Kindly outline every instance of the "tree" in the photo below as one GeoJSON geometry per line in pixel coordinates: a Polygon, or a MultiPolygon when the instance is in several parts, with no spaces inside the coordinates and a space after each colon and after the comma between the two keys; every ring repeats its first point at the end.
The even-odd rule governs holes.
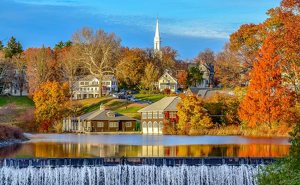
{"type": "Polygon", "coordinates": [[[0,52],[2,50],[4,46],[1,40],[0,41],[0,52]]]}
{"type": "Polygon", "coordinates": [[[37,123],[41,123],[43,124],[39,126],[42,126],[44,130],[47,130],[53,121],[60,119],[63,115],[66,108],[65,106],[70,96],[69,93],[69,86],[68,82],[62,85],[61,85],[57,82],[52,82],[48,81],[45,83],[43,82],[39,91],[35,93],[33,93],[33,100],[35,103],[36,108],[35,115],[35,116],[37,123]]]}
{"type": "Polygon", "coordinates": [[[166,70],[170,72],[172,74],[176,74],[176,67],[177,59],[180,55],[179,56],[178,51],[169,46],[166,46],[162,48],[162,56],[161,60],[162,64],[162,67],[159,72],[161,72],[158,74],[162,75],[166,70]]]}
{"type": "Polygon", "coordinates": [[[151,91],[155,82],[157,81],[158,77],[158,71],[152,63],[148,63],[146,66],[144,76],[143,76],[141,81],[142,85],[142,87],[143,87],[149,90],[149,96],[151,96],[151,91]]]}
{"type": "Polygon", "coordinates": [[[120,44],[121,40],[114,32],[110,33],[104,32],[103,28],[94,31],[92,28],[84,26],[81,30],[77,30],[72,36],[72,42],[74,47],[77,47],[78,55],[78,59],[83,62],[85,66],[91,74],[97,76],[99,80],[99,97],[103,96],[102,95],[102,76],[105,74],[110,74],[115,73],[115,70],[120,58],[120,44]]]}
{"type": "Polygon", "coordinates": [[[206,111],[204,109],[204,100],[200,98],[199,99],[196,95],[192,95],[190,96],[185,96],[181,101],[181,103],[178,103],[177,106],[178,110],[177,115],[179,118],[178,125],[178,129],[179,129],[185,134],[186,134],[192,130],[199,131],[200,129],[207,128],[213,126],[211,119],[208,115],[206,111]]]}
{"type": "Polygon", "coordinates": [[[276,161],[271,164],[258,167],[260,171],[261,172],[256,175],[257,180],[256,183],[260,185],[271,184],[299,184],[300,182],[300,126],[299,122],[298,122],[293,130],[294,131],[290,133],[291,139],[290,137],[289,142],[292,144],[289,151],[289,155],[284,157],[285,158],[280,158],[276,159],[276,161]]]}
{"type": "Polygon", "coordinates": [[[202,76],[203,74],[200,70],[198,66],[196,67],[192,67],[188,69],[186,79],[186,83],[188,87],[194,86],[195,87],[200,84],[201,84],[203,80],[202,76]]]}
{"type": "Polygon", "coordinates": [[[145,58],[146,58],[145,52],[142,50],[138,48],[134,48],[128,49],[130,48],[124,48],[124,55],[123,59],[119,62],[116,73],[116,76],[118,80],[124,82],[128,85],[137,85],[139,84],[144,73],[146,62],[145,58]]]}
{"type": "Polygon", "coordinates": [[[8,45],[4,48],[5,58],[12,58],[13,56],[14,55],[18,53],[21,53],[23,51],[22,46],[19,41],[17,43],[16,40],[14,37],[11,37],[7,44],[8,45]]]}
{"type": "Polygon", "coordinates": [[[206,64],[209,68],[210,71],[213,71],[214,70],[215,60],[215,56],[214,51],[213,51],[209,48],[205,48],[204,52],[202,51],[200,51],[198,55],[193,59],[194,62],[199,65],[200,64],[206,64]]]}
{"type": "Polygon", "coordinates": [[[179,75],[177,77],[179,86],[182,88],[186,88],[187,86],[187,82],[186,84],[187,78],[187,72],[181,72],[183,73],[179,73],[179,75]]]}
{"type": "MultiPolygon", "coordinates": [[[[3,91],[6,87],[6,84],[8,80],[12,78],[11,73],[10,74],[9,70],[10,72],[13,67],[12,64],[9,60],[9,59],[2,58],[0,55],[0,93],[1,95],[3,91]]],[[[2,54],[1,51],[0,54],[2,54]]]]}
{"type": "Polygon", "coordinates": [[[14,76],[15,85],[17,86],[20,91],[20,96],[22,96],[23,89],[25,88],[26,80],[26,62],[24,58],[24,54],[22,53],[20,53],[15,55],[12,57],[13,65],[14,63],[14,68],[16,72],[14,76]]]}
{"type": "Polygon", "coordinates": [[[238,86],[243,83],[247,82],[249,78],[243,78],[243,72],[245,71],[240,61],[239,56],[236,52],[230,51],[229,46],[230,48],[230,43],[226,43],[224,47],[222,52],[218,52],[216,59],[215,68],[215,78],[217,78],[224,87],[230,87],[230,88],[238,86]]]}
{"type": "Polygon", "coordinates": [[[76,60],[76,55],[77,51],[76,48],[72,47],[65,47],[59,52],[58,57],[59,64],[62,66],[62,71],[64,75],[64,80],[65,82],[69,82],[70,90],[70,95],[73,96],[76,85],[77,80],[77,76],[79,76],[80,75],[82,71],[80,70],[82,67],[80,61],[76,60]]]}
{"type": "Polygon", "coordinates": [[[56,43],[55,46],[53,49],[55,50],[59,49],[63,49],[65,47],[69,47],[73,44],[72,43],[69,39],[69,41],[65,42],[60,41],[57,45],[56,43]]]}
{"type": "Polygon", "coordinates": [[[282,67],[280,64],[281,59],[279,55],[276,50],[277,49],[274,43],[274,38],[270,36],[259,51],[259,55],[257,56],[257,60],[254,64],[254,68],[251,72],[251,81],[249,87],[249,91],[241,103],[239,113],[240,118],[249,124],[252,128],[258,124],[264,124],[268,125],[271,130],[272,126],[272,122],[281,122],[285,121],[291,123],[296,120],[297,116],[295,111],[293,108],[295,105],[295,92],[292,92],[288,86],[282,82],[281,72],[282,74],[282,67]]]}

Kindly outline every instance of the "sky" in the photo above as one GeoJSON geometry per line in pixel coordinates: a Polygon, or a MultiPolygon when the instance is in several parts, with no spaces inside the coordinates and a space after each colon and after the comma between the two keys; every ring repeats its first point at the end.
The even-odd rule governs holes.
{"type": "Polygon", "coordinates": [[[76,30],[86,26],[96,29],[102,28],[107,32],[115,32],[122,40],[122,46],[145,48],[148,47],[153,47],[157,14],[159,21],[160,35],[162,42],[162,46],[170,46],[178,51],[180,55],[180,59],[193,58],[207,47],[217,52],[222,49],[225,43],[229,41],[229,35],[237,31],[242,24],[251,23],[257,24],[264,21],[267,17],[266,13],[268,9],[276,7],[280,5],[280,0],[0,0],[0,40],[5,44],[12,35],[21,43],[24,49],[31,47],[41,47],[43,43],[47,47],[53,47],[60,41],[66,41],[71,40],[71,36],[76,30]]]}

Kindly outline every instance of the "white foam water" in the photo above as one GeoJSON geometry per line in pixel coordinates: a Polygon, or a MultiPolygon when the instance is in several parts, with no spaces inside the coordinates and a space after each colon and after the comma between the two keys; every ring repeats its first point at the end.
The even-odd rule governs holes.
{"type": "Polygon", "coordinates": [[[154,184],[161,185],[212,185],[251,185],[256,183],[253,175],[257,174],[258,169],[257,166],[246,165],[236,166],[230,166],[226,165],[218,166],[185,166],[185,165],[173,167],[165,166],[138,166],[120,165],[118,166],[108,166],[90,167],[86,166],[82,167],[57,167],[53,168],[49,167],[35,168],[34,167],[22,168],[6,167],[0,168],[0,185],[6,185],[10,184],[15,185],[56,185],[60,184],[67,185],[92,185],[96,184],[115,185],[156,185],[154,184]]]}

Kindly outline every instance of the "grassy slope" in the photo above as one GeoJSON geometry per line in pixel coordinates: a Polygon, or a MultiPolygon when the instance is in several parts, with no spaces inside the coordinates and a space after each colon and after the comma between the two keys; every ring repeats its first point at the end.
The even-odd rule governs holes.
{"type": "Polygon", "coordinates": [[[165,97],[170,96],[170,95],[154,94],[152,94],[149,98],[149,95],[141,94],[135,94],[137,95],[133,95],[138,99],[142,99],[141,100],[149,101],[148,100],[156,102],[161,99],[165,97]]]}
{"type": "Polygon", "coordinates": [[[22,96],[24,97],[0,97],[0,106],[4,106],[11,103],[15,104],[17,106],[34,107],[35,105],[32,99],[31,99],[26,96],[22,96]]]}
{"type": "Polygon", "coordinates": [[[109,106],[110,110],[123,114],[126,116],[131,117],[136,119],[140,119],[140,113],[136,112],[139,110],[144,107],[146,106],[144,105],[128,102],[128,104],[124,101],[118,99],[108,98],[103,97],[101,98],[95,98],[91,99],[77,100],[78,101],[84,106],[79,112],[79,114],[83,114],[99,109],[101,104],[109,106]],[[127,110],[126,108],[127,105],[127,110]]]}

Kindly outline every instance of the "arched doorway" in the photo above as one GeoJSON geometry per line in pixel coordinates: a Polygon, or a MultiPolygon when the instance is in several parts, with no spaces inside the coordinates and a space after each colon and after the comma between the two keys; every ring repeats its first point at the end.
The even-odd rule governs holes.
{"type": "Polygon", "coordinates": [[[159,134],[163,134],[163,130],[162,132],[163,127],[163,123],[164,122],[160,121],[159,126],[159,134]]]}
{"type": "Polygon", "coordinates": [[[159,124],[155,121],[153,124],[153,134],[158,134],[158,129],[159,131],[158,125],[159,124]]]}
{"type": "Polygon", "coordinates": [[[148,134],[153,134],[152,122],[150,120],[148,123],[148,134]]]}
{"type": "Polygon", "coordinates": [[[143,122],[142,126],[142,130],[143,134],[147,134],[147,123],[145,122],[143,122]]]}

